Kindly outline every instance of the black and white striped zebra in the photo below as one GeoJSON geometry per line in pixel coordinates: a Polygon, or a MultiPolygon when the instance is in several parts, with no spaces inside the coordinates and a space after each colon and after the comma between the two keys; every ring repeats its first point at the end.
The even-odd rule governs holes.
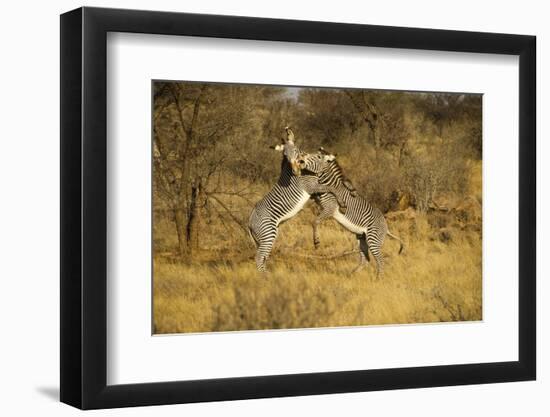
{"type": "Polygon", "coordinates": [[[342,201],[343,195],[337,194],[333,195],[331,187],[319,183],[319,178],[314,172],[325,169],[327,164],[335,157],[327,154],[315,158],[310,156],[309,171],[303,171],[305,153],[301,151],[294,143],[294,136],[291,130],[287,128],[287,139],[282,145],[276,145],[275,149],[283,152],[280,177],[272,189],[255,206],[249,218],[249,228],[250,234],[256,244],[257,249],[256,256],[256,263],[258,271],[265,271],[267,261],[278,233],[278,226],[298,214],[313,194],[322,193],[332,196],[337,208],[342,201]]]}
{"type": "MultiPolygon", "coordinates": [[[[319,182],[330,187],[333,192],[337,193],[342,200],[346,209],[344,214],[338,209],[339,205],[333,195],[328,193],[312,196],[322,210],[314,222],[313,229],[314,244],[317,249],[320,243],[318,228],[320,223],[324,220],[332,217],[349,231],[356,234],[359,244],[361,260],[355,271],[364,267],[369,260],[369,250],[375,259],[377,267],[377,277],[382,276],[384,267],[383,258],[381,251],[386,235],[399,241],[400,245],[399,254],[403,248],[403,242],[389,231],[384,217],[381,211],[369,203],[366,199],[359,195],[351,183],[345,176],[335,158],[331,158],[319,173],[319,182]]],[[[306,161],[303,165],[306,170],[310,167],[318,166],[318,154],[311,154],[302,158],[306,161]]],[[[320,154],[326,154],[322,148],[320,154]]]]}

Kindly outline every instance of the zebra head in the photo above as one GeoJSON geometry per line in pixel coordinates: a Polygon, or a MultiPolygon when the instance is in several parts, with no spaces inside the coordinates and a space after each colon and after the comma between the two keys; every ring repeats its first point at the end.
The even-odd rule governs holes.
{"type": "Polygon", "coordinates": [[[277,145],[273,148],[278,151],[282,151],[284,156],[290,165],[292,169],[293,174],[297,176],[301,175],[302,166],[305,162],[304,158],[307,154],[299,149],[294,142],[294,134],[290,127],[285,127],[286,136],[286,140],[283,140],[281,144],[277,145]]]}
{"type": "Polygon", "coordinates": [[[319,175],[325,172],[329,167],[329,163],[335,160],[335,155],[322,152],[311,154],[304,154],[298,161],[299,166],[301,170],[306,170],[315,174],[315,175],[319,175]]]}

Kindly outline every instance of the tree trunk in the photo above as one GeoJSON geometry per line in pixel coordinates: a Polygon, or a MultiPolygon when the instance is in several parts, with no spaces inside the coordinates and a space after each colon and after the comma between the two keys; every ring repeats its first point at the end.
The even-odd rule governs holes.
{"type": "Polygon", "coordinates": [[[187,242],[190,256],[192,257],[193,253],[199,246],[199,231],[201,216],[202,185],[200,180],[192,186],[190,206],[187,227],[187,242]]]}
{"type": "Polygon", "coordinates": [[[402,166],[403,158],[405,151],[405,147],[407,143],[408,142],[404,141],[400,144],[398,154],[398,167],[400,167],[402,166]]]}
{"type": "Polygon", "coordinates": [[[365,123],[367,124],[369,131],[369,138],[377,150],[381,144],[378,126],[379,119],[378,110],[376,105],[369,101],[363,91],[362,99],[355,95],[354,92],[345,91],[346,95],[347,95],[365,123]]]}
{"type": "Polygon", "coordinates": [[[185,219],[184,210],[180,209],[174,209],[173,212],[173,217],[176,228],[177,235],[178,241],[178,245],[179,257],[184,258],[187,251],[187,239],[185,225],[185,219]]]}
{"type": "Polygon", "coordinates": [[[373,129],[373,134],[374,144],[376,149],[379,149],[381,144],[380,140],[380,136],[378,130],[378,128],[375,124],[375,126],[373,129]]]}

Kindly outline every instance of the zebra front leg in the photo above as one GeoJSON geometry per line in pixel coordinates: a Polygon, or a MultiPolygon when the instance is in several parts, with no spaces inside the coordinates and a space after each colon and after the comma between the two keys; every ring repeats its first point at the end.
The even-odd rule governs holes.
{"type": "Polygon", "coordinates": [[[342,214],[345,214],[347,210],[347,204],[346,204],[344,196],[338,192],[336,192],[333,188],[329,188],[327,192],[333,195],[334,196],[337,203],[342,214]]]}
{"type": "Polygon", "coordinates": [[[345,200],[344,195],[338,191],[335,187],[330,186],[323,184],[317,183],[314,185],[308,184],[304,187],[306,191],[310,194],[321,194],[328,193],[334,196],[338,205],[344,212],[347,207],[345,200]]]}

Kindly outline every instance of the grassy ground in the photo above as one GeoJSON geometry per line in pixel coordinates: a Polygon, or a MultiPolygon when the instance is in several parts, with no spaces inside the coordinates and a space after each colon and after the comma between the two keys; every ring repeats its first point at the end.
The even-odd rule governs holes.
{"type": "Polygon", "coordinates": [[[226,235],[219,238],[202,240],[204,249],[194,263],[179,263],[157,250],[154,260],[154,333],[172,333],[321,327],[482,320],[481,236],[480,227],[457,222],[455,214],[422,216],[410,212],[388,222],[390,229],[405,241],[404,254],[396,255],[400,244],[388,239],[384,245],[386,272],[383,280],[375,281],[376,270],[373,264],[351,276],[349,272],[358,264],[358,254],[328,260],[313,258],[309,256],[332,255],[356,248],[356,238],[333,221],[328,221],[321,226],[321,249],[313,249],[311,226],[312,214],[306,209],[294,219],[282,225],[276,246],[268,264],[269,274],[261,275],[255,270],[253,245],[244,236],[226,235]]]}

